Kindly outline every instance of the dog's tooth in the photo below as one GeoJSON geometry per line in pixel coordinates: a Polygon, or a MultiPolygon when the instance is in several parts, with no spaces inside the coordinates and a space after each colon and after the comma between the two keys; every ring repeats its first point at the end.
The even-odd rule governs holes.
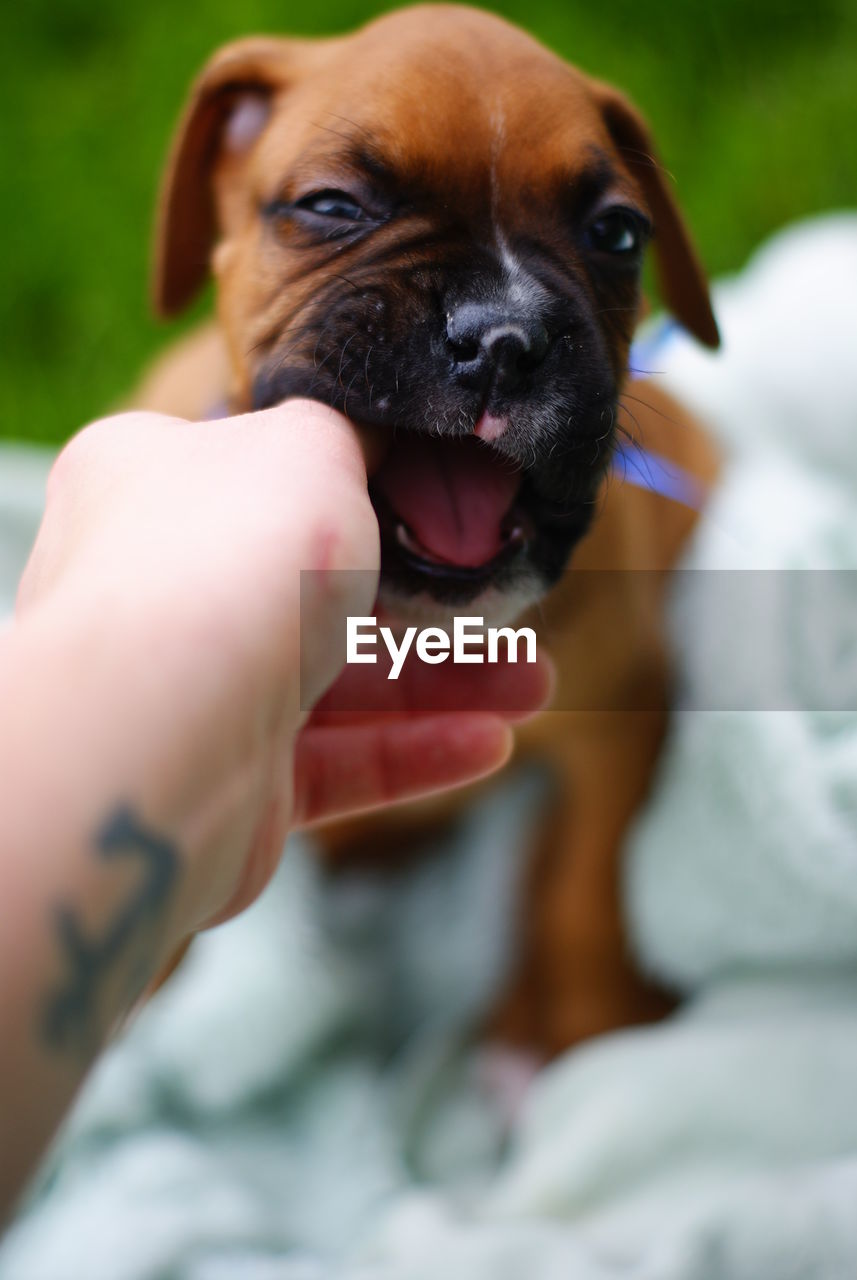
{"type": "Polygon", "coordinates": [[[394,535],[398,543],[406,550],[422,559],[435,563],[442,563],[415,539],[408,528],[402,521],[398,521],[395,526],[394,535]]]}
{"type": "Polygon", "coordinates": [[[395,528],[395,537],[398,543],[406,549],[413,553],[423,555],[422,549],[412,536],[406,525],[402,521],[397,521],[395,528]]]}

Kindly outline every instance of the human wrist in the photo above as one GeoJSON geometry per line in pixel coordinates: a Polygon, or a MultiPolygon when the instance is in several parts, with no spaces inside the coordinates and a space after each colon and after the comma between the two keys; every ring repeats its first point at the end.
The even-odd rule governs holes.
{"type": "Polygon", "coordinates": [[[109,608],[58,593],[16,623],[6,638],[5,680],[11,682],[3,701],[18,710],[19,725],[7,727],[6,742],[15,746],[7,777],[28,773],[52,802],[48,811],[32,812],[28,843],[53,844],[62,836],[58,824],[89,842],[119,809],[130,809],[148,829],[159,831],[177,849],[182,875],[174,896],[165,945],[171,945],[223,905],[239,872],[242,840],[250,841],[271,768],[274,745],[297,714],[297,699],[277,703],[234,653],[235,642],[212,644],[200,617],[162,626],[149,610],[137,611],[113,599],[109,608]]]}

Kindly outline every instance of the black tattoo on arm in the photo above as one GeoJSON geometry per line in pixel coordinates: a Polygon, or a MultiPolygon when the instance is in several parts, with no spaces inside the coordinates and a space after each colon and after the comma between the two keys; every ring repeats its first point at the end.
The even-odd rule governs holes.
{"type": "Polygon", "coordinates": [[[54,919],[68,971],[67,981],[46,1002],[41,1026],[44,1043],[54,1050],[77,1049],[88,1055],[97,1049],[105,1031],[105,1017],[99,1006],[105,983],[116,980],[116,965],[127,965],[126,1001],[129,1006],[152,976],[151,967],[161,913],[179,871],[177,848],[164,837],[146,828],[129,808],[119,808],[96,835],[96,851],[106,861],[135,856],[141,863],[144,878],[100,937],[86,937],[74,909],[60,905],[54,919]]]}

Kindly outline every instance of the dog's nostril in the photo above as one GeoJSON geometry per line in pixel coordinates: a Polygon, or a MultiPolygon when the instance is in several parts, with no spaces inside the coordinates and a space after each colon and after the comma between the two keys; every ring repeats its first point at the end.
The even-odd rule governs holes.
{"type": "Polygon", "coordinates": [[[447,341],[453,356],[456,375],[460,381],[473,379],[478,372],[483,382],[491,378],[504,390],[513,390],[545,357],[549,344],[547,331],[538,317],[509,313],[497,305],[467,303],[447,315],[447,341]]]}
{"type": "Polygon", "coordinates": [[[480,344],[476,341],[472,339],[463,339],[456,341],[448,337],[448,341],[452,351],[456,363],[469,363],[474,361],[479,357],[480,351],[480,344]]]}
{"type": "Polygon", "coordinates": [[[516,326],[505,326],[489,331],[483,339],[482,345],[494,365],[498,368],[518,368],[524,370],[537,364],[541,357],[536,354],[528,334],[522,329],[516,326]]]}

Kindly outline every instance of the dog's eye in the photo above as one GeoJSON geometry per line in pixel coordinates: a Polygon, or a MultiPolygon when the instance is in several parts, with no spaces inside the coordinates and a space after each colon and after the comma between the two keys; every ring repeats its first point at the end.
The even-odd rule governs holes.
{"type": "Polygon", "coordinates": [[[326,218],[355,222],[367,220],[369,216],[359,203],[344,191],[338,190],[325,190],[320,192],[312,193],[298,200],[295,204],[295,208],[326,218]]]}
{"type": "Polygon", "coordinates": [[[639,253],[643,246],[645,235],[644,224],[637,214],[627,209],[617,208],[603,213],[591,223],[588,229],[588,239],[591,247],[601,252],[624,257],[631,257],[639,253]]]}

